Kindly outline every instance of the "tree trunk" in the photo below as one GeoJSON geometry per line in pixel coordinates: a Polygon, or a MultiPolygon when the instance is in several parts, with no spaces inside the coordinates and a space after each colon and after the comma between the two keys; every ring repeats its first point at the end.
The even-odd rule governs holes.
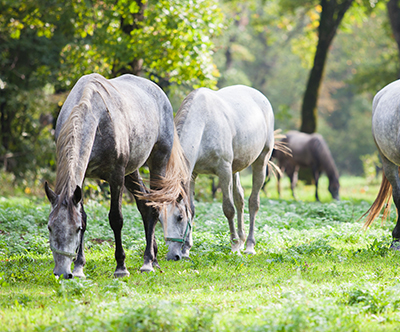
{"type": "Polygon", "coordinates": [[[320,24],[318,28],[318,40],[317,49],[315,54],[313,68],[311,69],[303,99],[302,109],[301,110],[302,117],[301,132],[312,133],[316,131],[317,123],[317,104],[319,93],[319,91],[323,77],[324,70],[329,48],[337,31],[337,29],[344,15],[354,0],[345,0],[341,1],[335,0],[321,0],[320,2],[322,9],[320,20],[320,24]]]}
{"type": "MultiPolygon", "coordinates": [[[[390,22],[395,41],[396,41],[398,47],[399,57],[399,63],[400,61],[400,1],[398,0],[389,0],[387,4],[388,15],[390,22]]],[[[400,78],[400,71],[398,74],[398,78],[400,78]]]]}
{"type": "Polygon", "coordinates": [[[0,104],[0,144],[2,148],[5,152],[7,152],[9,148],[10,142],[12,136],[11,129],[11,122],[13,117],[13,113],[11,109],[11,112],[9,107],[7,110],[7,103],[8,102],[4,101],[0,104]]]}

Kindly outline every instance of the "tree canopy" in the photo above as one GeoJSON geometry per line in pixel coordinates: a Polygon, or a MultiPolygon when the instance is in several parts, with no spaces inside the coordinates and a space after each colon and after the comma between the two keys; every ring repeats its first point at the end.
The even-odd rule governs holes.
{"type": "Polygon", "coordinates": [[[314,130],[323,133],[332,149],[341,171],[359,173],[361,168],[361,155],[374,152],[374,145],[369,133],[370,104],[373,93],[400,75],[400,66],[395,15],[399,6],[396,1],[354,0],[249,0],[244,2],[235,0],[159,0],[106,0],[95,2],[80,0],[0,0],[0,164],[20,179],[31,177],[37,181],[54,167],[55,151],[52,134],[52,125],[67,94],[78,78],[95,71],[109,78],[130,72],[153,80],[167,92],[176,109],[189,90],[202,86],[214,88],[235,84],[246,84],[259,89],[270,99],[275,112],[276,128],[314,130]],[[324,50],[321,64],[316,60],[322,42],[324,50]],[[326,18],[330,28],[324,32],[326,18]],[[313,74],[313,67],[318,69],[318,75],[313,74]],[[312,121],[303,115],[312,114],[312,121]],[[316,117],[320,120],[316,127],[316,117]]]}

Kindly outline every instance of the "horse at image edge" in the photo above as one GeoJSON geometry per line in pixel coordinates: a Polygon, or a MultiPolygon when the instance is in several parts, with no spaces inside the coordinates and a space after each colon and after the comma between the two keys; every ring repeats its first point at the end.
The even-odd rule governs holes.
{"type": "MultiPolygon", "coordinates": [[[[400,167],[400,136],[399,132],[400,122],[399,118],[400,108],[400,79],[387,85],[376,94],[373,100],[372,109],[372,134],[381,157],[383,169],[381,186],[377,198],[366,213],[364,228],[369,227],[374,220],[380,213],[386,202],[386,206],[383,212],[383,218],[386,218],[389,212],[391,202],[390,198],[392,197],[398,212],[400,208],[400,180],[399,175],[400,167]]],[[[391,245],[391,249],[396,250],[400,250],[400,217],[398,214],[396,225],[392,232],[393,239],[391,245]]]]}

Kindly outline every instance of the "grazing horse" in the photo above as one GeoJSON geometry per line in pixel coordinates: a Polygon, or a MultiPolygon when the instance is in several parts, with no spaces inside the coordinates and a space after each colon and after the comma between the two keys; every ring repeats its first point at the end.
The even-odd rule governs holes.
{"type": "MultiPolygon", "coordinates": [[[[391,200],[390,202],[391,195],[398,212],[400,209],[400,181],[399,177],[400,155],[400,136],[399,132],[400,122],[399,118],[400,108],[400,79],[386,86],[378,92],[374,98],[372,108],[372,134],[382,160],[383,171],[382,180],[378,196],[366,214],[367,215],[364,226],[366,229],[380,213],[386,201],[387,202],[383,216],[386,217],[389,211],[391,200]]],[[[398,217],[396,225],[392,232],[393,239],[391,245],[391,249],[400,250],[400,218],[398,217]]]]}
{"type": "Polygon", "coordinates": [[[188,257],[192,242],[191,226],[194,215],[194,199],[195,181],[198,174],[210,174],[218,176],[223,196],[223,212],[228,220],[232,247],[232,251],[240,253],[246,239],[243,217],[244,213],[244,192],[240,183],[239,172],[251,165],[253,176],[252,192],[249,201],[250,224],[245,253],[254,254],[255,240],[254,234],[255,226],[255,220],[259,207],[259,192],[265,180],[266,168],[274,146],[274,114],[270,103],[266,97],[255,89],[240,85],[236,85],[215,91],[205,88],[201,88],[193,91],[186,97],[176,115],[175,122],[182,148],[186,157],[190,175],[186,179],[186,184],[190,183],[190,206],[186,206],[183,200],[177,205],[165,206],[164,213],[160,213],[160,220],[163,224],[166,241],[169,247],[167,259],[178,260],[183,257],[188,257]],[[237,213],[237,232],[234,224],[235,206],[237,213]]]}
{"type": "Polygon", "coordinates": [[[125,263],[125,253],[122,245],[121,232],[123,221],[121,203],[124,186],[134,195],[144,223],[146,242],[143,265],[140,271],[152,271],[158,264],[156,256],[157,250],[154,233],[159,211],[150,205],[154,196],[156,201],[161,197],[168,203],[173,204],[184,190],[181,184],[182,177],[187,176],[184,160],[180,160],[180,147],[173,121],[173,110],[167,97],[157,85],[146,79],[130,75],[125,75],[109,80],[98,74],[92,74],[81,77],[71,91],[60,112],[56,126],[57,168],[55,191],[45,184],[45,190],[52,207],[48,224],[50,244],[55,264],[54,274],[65,278],[84,277],[83,268],[85,264],[84,249],[84,234],[86,227],[86,217],[82,200],[82,186],[85,177],[103,179],[109,183],[111,194],[109,222],[115,236],[115,257],[117,264],[114,277],[129,276],[125,263]],[[146,162],[150,170],[150,190],[146,189],[137,170],[146,162]],[[74,269],[71,273],[71,262],[75,259],[74,269]]]}
{"type": "MultiPolygon", "coordinates": [[[[289,131],[281,142],[286,142],[288,148],[292,151],[292,156],[279,150],[274,150],[272,157],[277,159],[281,171],[286,173],[289,177],[291,182],[291,188],[294,199],[295,195],[294,189],[297,183],[298,177],[298,172],[300,167],[311,168],[316,188],[315,196],[317,201],[319,201],[318,192],[318,181],[322,171],[327,174],[329,181],[329,191],[334,199],[339,199],[339,176],[333,159],[329,149],[321,134],[308,134],[296,131],[289,131]]],[[[278,173],[278,193],[280,198],[280,176],[278,173]]]]}

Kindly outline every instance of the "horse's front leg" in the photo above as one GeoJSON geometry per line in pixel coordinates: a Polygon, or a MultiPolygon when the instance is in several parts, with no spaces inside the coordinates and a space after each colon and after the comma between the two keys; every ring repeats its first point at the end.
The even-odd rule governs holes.
{"type": "Polygon", "coordinates": [[[74,277],[85,278],[85,276],[83,272],[84,265],[86,264],[86,260],[84,254],[84,235],[86,228],[87,220],[87,216],[84,210],[83,204],[81,201],[81,211],[82,223],[81,238],[80,243],[78,249],[77,256],[74,262],[74,266],[73,275],[74,277]]]}
{"type": "MultiPolygon", "coordinates": [[[[383,167],[386,177],[390,183],[392,187],[392,193],[394,202],[398,211],[400,211],[400,184],[399,171],[399,167],[388,160],[381,154],[383,167]]],[[[398,217],[396,225],[392,232],[393,239],[390,248],[394,250],[400,251],[400,214],[398,217]]]]}
{"type": "Polygon", "coordinates": [[[115,243],[115,257],[117,265],[114,275],[116,277],[120,277],[129,276],[129,273],[125,265],[125,253],[122,244],[121,232],[123,225],[123,219],[121,206],[122,200],[122,196],[124,184],[124,172],[117,174],[117,176],[109,181],[111,194],[111,203],[109,215],[109,222],[112,229],[114,233],[115,243]]]}
{"type": "Polygon", "coordinates": [[[125,185],[128,190],[134,195],[138,209],[141,214],[144,226],[145,231],[146,243],[146,247],[144,255],[144,261],[143,266],[139,269],[143,272],[152,272],[154,271],[153,267],[160,268],[156,257],[157,253],[157,246],[154,234],[155,232],[155,226],[157,222],[158,218],[158,213],[154,209],[150,207],[146,204],[146,200],[138,198],[137,195],[138,192],[142,193],[146,193],[146,190],[138,171],[135,172],[125,177],[125,185]]]}
{"type": "Polygon", "coordinates": [[[240,254],[240,249],[242,245],[241,241],[236,231],[234,223],[235,209],[233,201],[233,189],[231,165],[225,165],[218,175],[222,193],[223,195],[223,210],[224,214],[228,220],[231,240],[232,252],[236,252],[240,254]]]}
{"type": "Polygon", "coordinates": [[[291,189],[293,197],[296,201],[295,191],[294,190],[296,186],[298,179],[298,175],[299,167],[298,167],[294,165],[286,166],[286,173],[288,176],[290,180],[291,185],[291,189]]]}
{"type": "Polygon", "coordinates": [[[319,200],[318,191],[318,185],[320,174],[320,172],[314,167],[312,167],[312,172],[314,179],[316,189],[315,190],[315,197],[317,202],[321,201],[319,200]]]}

